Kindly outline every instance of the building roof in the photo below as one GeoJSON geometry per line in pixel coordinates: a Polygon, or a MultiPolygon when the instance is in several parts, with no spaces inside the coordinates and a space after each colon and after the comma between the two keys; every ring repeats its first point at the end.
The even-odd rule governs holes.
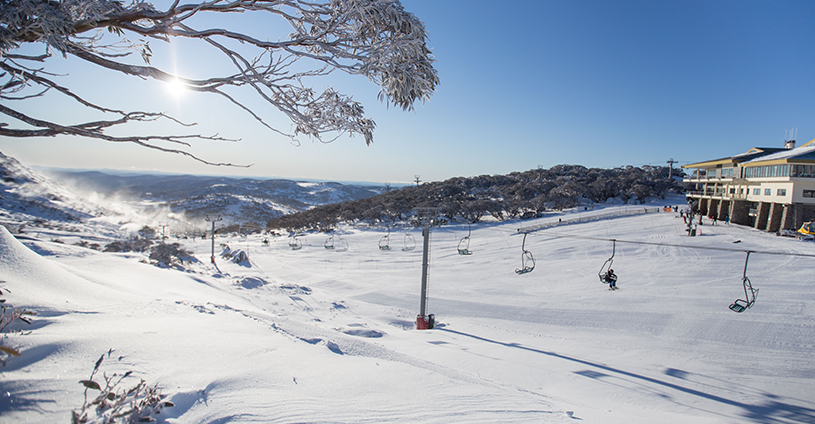
{"type": "MultiPolygon", "coordinates": [[[[792,149],[773,147],[754,147],[743,153],[734,156],[704,161],[690,164],[682,165],[681,168],[704,168],[708,167],[738,164],[742,163],[747,164],[752,164],[760,162],[765,162],[786,163],[790,161],[811,161],[815,162],[815,138],[799,147],[792,149]]],[[[762,163],[763,165],[772,163],[762,163]]]]}
{"type": "Polygon", "coordinates": [[[815,143],[810,142],[800,147],[792,149],[785,149],[779,152],[763,156],[744,162],[746,164],[770,164],[764,162],[769,162],[786,163],[792,161],[815,161],[815,143]]]}
{"type": "Polygon", "coordinates": [[[698,168],[729,164],[735,164],[749,161],[768,155],[787,150],[783,148],[765,147],[754,147],[746,152],[734,156],[710,160],[697,163],[682,165],[681,168],[698,168]]]}

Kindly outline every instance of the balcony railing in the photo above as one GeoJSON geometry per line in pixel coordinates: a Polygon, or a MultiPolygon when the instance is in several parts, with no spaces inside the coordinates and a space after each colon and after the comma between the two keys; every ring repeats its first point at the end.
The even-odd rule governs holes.
{"type": "Polygon", "coordinates": [[[715,191],[709,190],[705,192],[701,191],[692,191],[686,192],[686,197],[699,197],[720,198],[726,200],[747,200],[747,194],[731,193],[726,193],[719,191],[715,191]]]}
{"type": "Polygon", "coordinates": [[[718,181],[730,181],[734,180],[734,176],[730,176],[720,177],[713,175],[711,176],[707,176],[697,177],[695,176],[683,178],[683,182],[697,182],[718,181]]]}

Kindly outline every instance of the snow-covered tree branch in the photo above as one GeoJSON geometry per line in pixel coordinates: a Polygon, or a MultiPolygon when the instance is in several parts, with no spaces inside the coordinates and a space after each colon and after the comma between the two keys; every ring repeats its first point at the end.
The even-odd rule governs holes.
{"type": "Polygon", "coordinates": [[[326,2],[293,0],[214,0],[183,4],[176,0],[163,11],[149,2],[133,1],[128,4],[113,0],[0,0],[0,111],[9,121],[0,123],[0,135],[11,137],[34,137],[68,135],[134,143],[150,148],[186,155],[208,164],[225,165],[206,161],[185,150],[191,139],[226,140],[220,137],[196,134],[113,137],[106,130],[132,122],[166,119],[183,124],[165,113],[120,110],[113,106],[98,105],[81,96],[81,88],[62,85],[57,75],[48,71],[48,65],[61,57],[72,56],[115,73],[181,84],[189,90],[222,96],[268,129],[296,140],[299,134],[328,143],[342,134],[363,136],[367,145],[373,141],[374,120],[365,117],[363,105],[329,86],[319,93],[309,85],[310,79],[338,71],[364,76],[381,88],[379,100],[411,111],[416,101],[424,101],[432,95],[439,81],[426,40],[427,34],[422,22],[402,7],[398,0],[331,0],[326,2]],[[228,75],[212,75],[204,79],[186,78],[151,64],[153,52],[149,41],[168,42],[174,39],[188,39],[205,43],[212,48],[208,62],[225,61],[235,70],[228,75]],[[49,94],[65,96],[85,107],[112,117],[104,120],[94,119],[78,123],[59,123],[26,114],[12,105],[49,94]],[[199,18],[222,13],[242,13],[255,19],[261,14],[270,23],[286,23],[291,32],[287,34],[262,34],[263,38],[243,32],[246,28],[225,28],[209,27],[201,23],[215,20],[199,18]],[[252,108],[237,95],[241,90],[251,92],[284,114],[293,124],[293,132],[272,126],[261,112],[252,108]],[[34,44],[42,45],[42,52],[27,54],[34,44]],[[166,147],[165,142],[181,144],[181,149],[166,147]],[[133,64],[132,55],[140,56],[139,64],[133,64]],[[279,35],[281,41],[269,41],[279,35]]]}

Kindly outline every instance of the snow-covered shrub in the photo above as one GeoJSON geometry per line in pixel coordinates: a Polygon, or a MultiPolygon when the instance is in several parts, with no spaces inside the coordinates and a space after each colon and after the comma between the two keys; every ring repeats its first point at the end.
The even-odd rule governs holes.
{"type": "Polygon", "coordinates": [[[138,232],[138,233],[141,238],[148,239],[152,239],[156,238],[157,232],[156,234],[156,230],[146,225],[145,224],[138,232]]]}
{"type": "Polygon", "coordinates": [[[226,244],[220,244],[223,249],[220,256],[225,259],[233,262],[238,263],[248,262],[249,260],[248,256],[245,251],[241,250],[233,250],[226,244]]]}
{"type": "Polygon", "coordinates": [[[104,251],[107,252],[143,252],[147,250],[153,243],[152,241],[143,239],[132,239],[134,240],[117,241],[110,243],[106,245],[104,251]]]}
{"type": "Polygon", "coordinates": [[[248,256],[245,251],[241,250],[236,250],[238,251],[233,251],[232,259],[235,263],[239,263],[248,262],[249,260],[248,256]]]}
{"type": "Polygon", "coordinates": [[[234,250],[236,251],[229,250],[225,250],[221,255],[223,258],[233,262],[238,263],[248,262],[249,260],[248,256],[245,251],[241,250],[234,250]]]}
{"type": "Polygon", "coordinates": [[[85,240],[80,240],[80,241],[74,244],[74,245],[95,250],[101,250],[101,246],[97,243],[91,243],[85,240]]]}
{"type": "Polygon", "coordinates": [[[192,252],[186,250],[178,243],[160,243],[151,247],[150,252],[149,259],[154,262],[160,265],[170,266],[179,263],[188,262],[194,259],[192,252]]]}
{"type": "MultiPolygon", "coordinates": [[[[0,362],[5,366],[6,362],[13,356],[22,356],[21,352],[17,349],[5,345],[7,337],[6,332],[19,332],[19,330],[10,330],[10,326],[15,322],[19,320],[27,324],[31,324],[29,316],[35,315],[35,312],[20,308],[12,307],[5,304],[6,299],[0,297],[0,304],[3,304],[0,308],[0,333],[4,333],[0,339],[0,362]]],[[[0,289],[0,295],[4,294],[3,289],[0,289]]],[[[1,284],[5,281],[0,281],[1,284]]]]}
{"type": "Polygon", "coordinates": [[[224,243],[223,243],[219,246],[223,249],[220,255],[222,258],[229,259],[231,258],[232,253],[231,249],[228,244],[224,243]]]}
{"type": "MultiPolygon", "coordinates": [[[[97,361],[89,379],[79,381],[85,388],[83,405],[79,411],[72,411],[72,424],[87,423],[114,424],[121,423],[155,422],[153,415],[159,414],[164,407],[174,407],[173,402],[163,400],[167,396],[162,394],[156,385],[149,387],[142,378],[133,387],[124,386],[123,381],[137,378],[132,376],[132,371],[128,371],[121,375],[116,373],[109,376],[103,372],[101,384],[94,379],[105,357],[104,353],[97,361]],[[100,393],[96,396],[89,399],[89,390],[100,393]],[[95,417],[89,417],[89,413],[95,413],[95,417]]],[[[108,351],[108,358],[113,351],[108,351]]]]}

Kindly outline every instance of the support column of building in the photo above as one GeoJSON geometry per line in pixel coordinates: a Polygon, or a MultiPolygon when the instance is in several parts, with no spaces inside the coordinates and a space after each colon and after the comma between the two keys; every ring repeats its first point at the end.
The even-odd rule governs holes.
{"type": "Polygon", "coordinates": [[[735,224],[746,225],[749,223],[749,202],[745,201],[739,201],[737,200],[732,202],[729,213],[731,222],[735,224]]]}
{"type": "Polygon", "coordinates": [[[727,200],[722,200],[719,204],[718,209],[716,212],[716,216],[718,220],[722,221],[728,216],[730,208],[731,208],[731,201],[727,200]]]}
{"type": "Polygon", "coordinates": [[[770,207],[771,203],[759,202],[757,209],[757,213],[755,221],[754,228],[760,230],[765,230],[767,227],[767,221],[769,214],[770,207]]]}
{"type": "Polygon", "coordinates": [[[709,202],[708,209],[706,215],[707,216],[712,216],[715,214],[719,207],[720,201],[719,199],[711,199],[709,202]]]}
{"type": "Polygon", "coordinates": [[[784,205],[777,203],[771,203],[768,215],[768,220],[766,228],[768,232],[776,232],[780,230],[781,223],[784,205]]]}
{"type": "MultiPolygon", "coordinates": [[[[801,225],[804,222],[810,222],[815,221],[815,205],[800,205],[802,212],[801,225]]],[[[800,228],[800,225],[797,227],[800,228]]]]}
{"type": "Polygon", "coordinates": [[[780,225],[780,230],[798,230],[795,226],[794,217],[794,205],[783,205],[783,210],[780,225]]]}
{"type": "Polygon", "coordinates": [[[704,216],[707,216],[708,208],[710,200],[711,199],[701,198],[699,201],[699,213],[704,216]]]}
{"type": "Polygon", "coordinates": [[[794,229],[796,230],[800,228],[803,224],[804,220],[803,205],[801,204],[793,204],[793,213],[794,229]]]}

